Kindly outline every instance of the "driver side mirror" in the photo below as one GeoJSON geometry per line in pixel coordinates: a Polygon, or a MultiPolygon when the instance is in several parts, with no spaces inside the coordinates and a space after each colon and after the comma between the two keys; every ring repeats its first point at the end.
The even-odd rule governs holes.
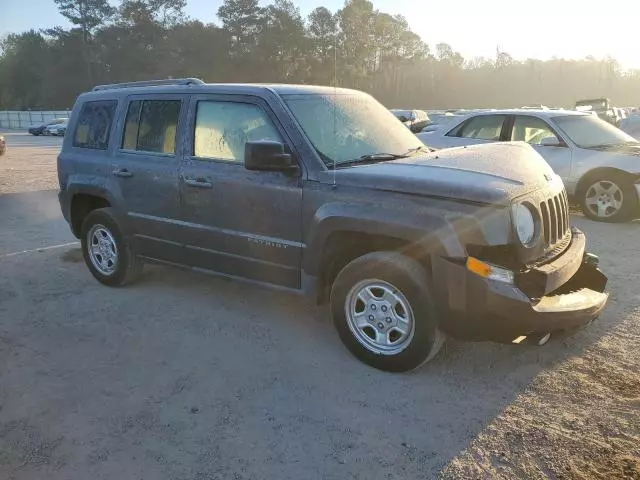
{"type": "Polygon", "coordinates": [[[542,146],[553,147],[562,147],[566,146],[563,142],[559,141],[556,137],[551,136],[543,138],[540,142],[541,147],[542,146]]]}
{"type": "Polygon", "coordinates": [[[259,171],[269,171],[292,172],[298,172],[298,165],[295,163],[291,154],[285,153],[283,144],[279,142],[269,141],[256,141],[245,143],[245,158],[244,162],[246,170],[259,171]]]}

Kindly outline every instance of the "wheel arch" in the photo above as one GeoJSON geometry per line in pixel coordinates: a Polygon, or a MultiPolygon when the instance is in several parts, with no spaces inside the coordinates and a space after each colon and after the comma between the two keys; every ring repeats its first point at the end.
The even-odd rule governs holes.
{"type": "Polygon", "coordinates": [[[582,175],[576,186],[575,192],[576,198],[583,194],[585,189],[589,186],[588,182],[603,177],[614,175],[625,177],[634,182],[639,178],[638,174],[634,174],[624,170],[613,167],[598,167],[588,171],[582,175]]]}
{"type": "Polygon", "coordinates": [[[581,206],[583,213],[588,217],[594,220],[609,222],[623,222],[638,218],[640,201],[637,183],[640,179],[640,175],[636,173],[632,173],[625,170],[609,167],[602,167],[591,170],[581,177],[577,185],[574,201],[581,206]],[[624,194],[624,200],[621,206],[613,213],[608,216],[595,215],[586,205],[586,195],[588,187],[598,180],[606,180],[615,181],[624,194]]]}
{"type": "Polygon", "coordinates": [[[71,199],[70,210],[70,223],[73,234],[79,239],[80,236],[82,224],[87,215],[92,211],[101,208],[110,207],[111,205],[108,199],[104,196],[93,193],[78,192],[73,195],[71,199]]]}
{"type": "Polygon", "coordinates": [[[361,230],[337,230],[330,233],[324,244],[320,255],[317,273],[317,303],[323,303],[328,300],[333,282],[339,273],[348,263],[366,254],[381,251],[389,251],[399,253],[415,260],[429,272],[431,268],[431,255],[437,252],[445,252],[444,246],[436,239],[427,243],[417,242],[408,238],[393,236],[361,230]]]}

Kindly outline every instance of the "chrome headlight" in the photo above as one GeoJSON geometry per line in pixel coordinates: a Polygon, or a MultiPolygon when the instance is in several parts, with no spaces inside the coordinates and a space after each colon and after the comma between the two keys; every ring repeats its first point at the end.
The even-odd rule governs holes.
{"type": "Polygon", "coordinates": [[[536,224],[532,208],[527,204],[520,203],[514,205],[512,208],[512,216],[514,225],[518,239],[523,245],[528,247],[532,245],[536,235],[536,224]]]}

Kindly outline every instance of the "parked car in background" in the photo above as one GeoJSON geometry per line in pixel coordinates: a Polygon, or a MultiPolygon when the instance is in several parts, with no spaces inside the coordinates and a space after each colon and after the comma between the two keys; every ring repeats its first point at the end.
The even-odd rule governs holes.
{"type": "Polygon", "coordinates": [[[430,120],[427,112],[420,110],[411,110],[391,109],[391,112],[406,126],[414,133],[420,132],[425,127],[429,124],[430,120]]]}
{"type": "Polygon", "coordinates": [[[46,135],[46,129],[51,126],[55,125],[59,125],[68,122],[68,118],[58,118],[51,121],[33,125],[27,129],[29,133],[35,136],[46,135]]]}
{"type": "Polygon", "coordinates": [[[63,215],[80,241],[86,265],[97,281],[109,286],[125,285],[139,275],[144,261],[168,263],[310,294],[316,301],[327,302],[340,339],[356,357],[375,368],[398,372],[418,367],[438,353],[446,333],[477,340],[522,341],[535,345],[545,344],[552,332],[574,329],[594,321],[607,302],[606,277],[597,269],[597,258],[586,253],[586,235],[570,225],[566,192],[561,180],[538,155],[524,144],[474,146],[465,151],[431,152],[383,106],[366,93],[331,87],[284,85],[208,85],[197,79],[174,79],[97,87],[77,99],[58,160],[59,198],[63,215]],[[546,204],[558,206],[550,216],[546,204]]]}
{"type": "Polygon", "coordinates": [[[620,118],[619,114],[615,108],[611,106],[611,101],[607,98],[598,98],[596,99],[587,99],[576,102],[575,106],[575,110],[584,112],[587,111],[595,112],[598,117],[607,122],[618,127],[620,124],[620,118]]]}
{"type": "Polygon", "coordinates": [[[640,142],[616,127],[588,113],[554,110],[524,110],[520,109],[476,113],[465,116],[447,129],[426,133],[419,133],[418,137],[427,145],[438,149],[501,141],[523,141],[532,146],[551,166],[564,181],[568,193],[581,207],[585,215],[595,220],[610,222],[626,221],[638,216],[640,188],[640,142]]]}
{"type": "Polygon", "coordinates": [[[626,118],[621,121],[620,129],[622,130],[636,139],[640,140],[640,113],[636,112],[631,112],[626,118]]]}
{"type": "Polygon", "coordinates": [[[436,111],[434,112],[428,111],[430,122],[427,126],[422,129],[421,132],[428,132],[438,130],[444,128],[461,116],[453,113],[441,111],[436,111]]]}
{"type": "Polygon", "coordinates": [[[5,137],[0,135],[0,156],[4,155],[6,152],[6,142],[5,137]]]}
{"type": "Polygon", "coordinates": [[[45,128],[44,135],[60,136],[64,136],[65,133],[67,128],[68,121],[66,121],[62,123],[58,123],[51,125],[45,128]]]}

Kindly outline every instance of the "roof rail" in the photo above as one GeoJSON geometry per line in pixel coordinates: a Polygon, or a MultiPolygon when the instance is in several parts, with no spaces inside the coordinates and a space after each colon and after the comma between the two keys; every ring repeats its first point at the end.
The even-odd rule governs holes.
{"type": "Polygon", "coordinates": [[[108,84],[95,86],[91,91],[98,91],[123,88],[152,86],[175,85],[201,85],[205,83],[197,78],[179,78],[177,79],[167,79],[159,80],[139,81],[122,83],[108,84]]]}

